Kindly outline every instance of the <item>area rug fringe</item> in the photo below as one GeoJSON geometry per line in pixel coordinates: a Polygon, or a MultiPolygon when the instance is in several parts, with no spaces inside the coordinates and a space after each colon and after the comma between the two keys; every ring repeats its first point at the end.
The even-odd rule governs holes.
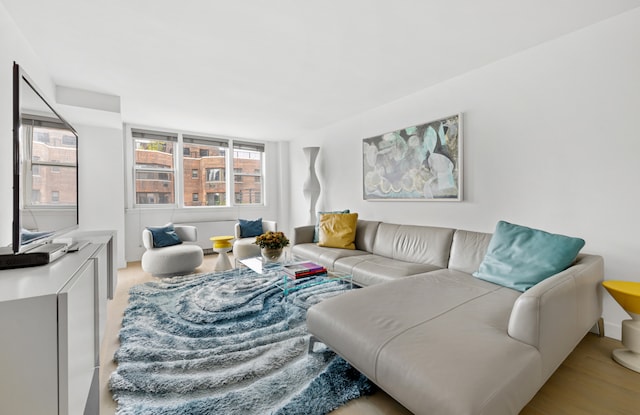
{"type": "Polygon", "coordinates": [[[309,336],[305,325],[306,309],[325,298],[339,294],[347,287],[337,282],[305,288],[293,293],[284,301],[282,292],[275,284],[277,279],[264,277],[245,269],[240,275],[233,269],[227,272],[168,278],[132,287],[120,334],[121,345],[113,358],[119,365],[108,381],[120,415],[205,414],[234,415],[238,414],[319,415],[328,413],[352,399],[371,393],[374,387],[369,380],[328,349],[307,354],[309,336]]]}

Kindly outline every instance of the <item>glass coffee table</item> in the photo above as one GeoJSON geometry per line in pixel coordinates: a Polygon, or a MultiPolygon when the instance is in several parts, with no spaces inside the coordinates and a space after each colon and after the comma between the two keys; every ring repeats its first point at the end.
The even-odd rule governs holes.
{"type": "Polygon", "coordinates": [[[282,290],[285,301],[290,293],[307,288],[334,282],[339,282],[349,284],[349,288],[353,289],[352,275],[347,273],[332,271],[327,271],[326,273],[294,278],[283,270],[284,266],[309,261],[299,257],[294,257],[285,261],[279,262],[267,262],[261,257],[254,257],[239,260],[240,263],[261,275],[277,277],[278,281],[274,284],[282,290]]]}

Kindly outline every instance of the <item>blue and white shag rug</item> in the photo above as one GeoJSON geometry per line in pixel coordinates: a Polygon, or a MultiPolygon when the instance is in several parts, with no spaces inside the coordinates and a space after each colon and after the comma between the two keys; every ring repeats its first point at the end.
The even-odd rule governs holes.
{"type": "Polygon", "coordinates": [[[131,289],[129,305],[125,311],[120,336],[121,345],[114,358],[118,365],[109,382],[109,386],[118,405],[117,414],[186,414],[243,414],[311,415],[328,413],[352,399],[371,393],[375,387],[369,380],[328,349],[307,353],[309,337],[305,320],[307,308],[323,299],[340,293],[347,285],[335,282],[302,289],[290,294],[286,303],[275,279],[266,278],[245,269],[240,277],[235,269],[227,272],[168,278],[136,286],[131,289]]]}

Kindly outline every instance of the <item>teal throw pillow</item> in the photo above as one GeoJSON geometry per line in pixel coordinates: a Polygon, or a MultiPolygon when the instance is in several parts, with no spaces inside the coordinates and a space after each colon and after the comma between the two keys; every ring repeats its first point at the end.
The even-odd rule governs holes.
{"type": "Polygon", "coordinates": [[[176,233],[173,224],[170,223],[162,227],[147,227],[146,229],[150,231],[152,235],[153,241],[153,245],[155,248],[171,246],[181,244],[182,242],[178,235],[176,233]]]}
{"type": "Polygon", "coordinates": [[[328,211],[321,211],[317,212],[317,217],[314,232],[313,242],[315,243],[319,242],[319,230],[320,218],[322,214],[349,214],[351,210],[347,209],[346,210],[328,211]]]}
{"type": "Polygon", "coordinates": [[[254,237],[263,234],[262,217],[255,220],[251,220],[239,219],[240,230],[240,234],[241,238],[254,237]]]}
{"type": "Polygon", "coordinates": [[[488,250],[478,270],[473,275],[478,278],[523,292],[545,279],[569,267],[573,262],[585,243],[583,239],[550,233],[506,222],[500,220],[489,244],[488,250]]]}

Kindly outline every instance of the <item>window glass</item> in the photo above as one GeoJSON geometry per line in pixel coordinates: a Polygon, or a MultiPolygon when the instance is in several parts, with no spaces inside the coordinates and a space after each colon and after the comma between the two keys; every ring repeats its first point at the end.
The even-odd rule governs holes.
{"type": "Polygon", "coordinates": [[[135,163],[135,184],[136,204],[147,205],[175,204],[175,162],[174,153],[177,136],[162,133],[138,130],[131,130],[134,141],[135,163]]]}
{"type": "Polygon", "coordinates": [[[263,204],[262,195],[263,191],[262,182],[264,159],[264,145],[254,143],[234,142],[233,145],[234,196],[235,205],[263,204]]]}
{"type": "MultiPolygon", "coordinates": [[[[180,204],[185,207],[247,205],[256,205],[263,204],[264,184],[264,162],[265,152],[263,144],[217,138],[134,129],[131,130],[135,156],[134,173],[135,205],[147,205],[180,204]]],[[[52,139],[47,135],[41,134],[41,140],[52,139]]]]}
{"type": "Polygon", "coordinates": [[[22,131],[26,142],[31,144],[22,149],[25,151],[24,157],[27,167],[29,188],[24,191],[24,203],[28,206],[45,206],[54,204],[58,206],[75,206],[77,202],[77,150],[75,146],[75,136],[66,128],[57,128],[58,124],[53,121],[44,122],[30,121],[25,116],[22,131]],[[74,144],[70,144],[72,137],[74,144]]]}
{"type": "Polygon", "coordinates": [[[185,176],[190,171],[205,171],[204,177],[191,177],[195,180],[184,181],[184,206],[226,206],[226,182],[225,171],[227,162],[226,151],[229,145],[228,141],[204,137],[185,135],[183,139],[183,167],[185,176]]]}

